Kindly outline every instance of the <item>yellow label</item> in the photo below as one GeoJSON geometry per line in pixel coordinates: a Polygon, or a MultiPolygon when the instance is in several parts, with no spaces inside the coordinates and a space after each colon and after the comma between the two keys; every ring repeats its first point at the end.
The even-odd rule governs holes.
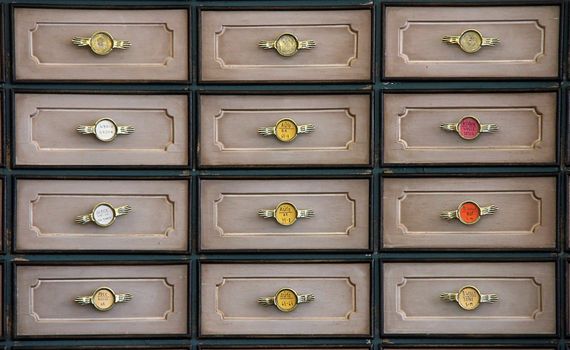
{"type": "Polygon", "coordinates": [[[293,290],[289,289],[282,289],[276,294],[275,299],[275,304],[280,311],[287,312],[293,311],[297,305],[297,295],[293,290]]]}
{"type": "Polygon", "coordinates": [[[482,37],[477,31],[471,30],[466,31],[460,36],[459,41],[460,46],[464,51],[468,53],[472,53],[476,52],[481,48],[482,44],[482,37]]]}
{"type": "Polygon", "coordinates": [[[91,38],[91,47],[94,53],[101,55],[106,55],[112,50],[113,46],[113,40],[107,33],[99,32],[94,34],[91,38]]]}
{"type": "Polygon", "coordinates": [[[297,126],[292,120],[288,119],[281,119],[276,125],[275,130],[275,134],[278,139],[283,142],[289,142],[293,140],[297,135],[297,126]]]}
{"type": "Polygon", "coordinates": [[[297,219],[298,212],[294,205],[287,203],[281,203],[276,209],[275,214],[275,218],[278,223],[285,226],[292,225],[297,219]]]}
{"type": "Polygon", "coordinates": [[[283,34],[276,40],[275,47],[278,53],[283,56],[292,56],[297,52],[298,48],[298,41],[293,35],[289,34],[283,34]]]}
{"type": "Polygon", "coordinates": [[[115,302],[115,296],[110,290],[105,288],[101,288],[94,293],[92,303],[98,310],[102,311],[106,311],[112,308],[115,302]]]}
{"type": "Polygon", "coordinates": [[[479,291],[473,287],[463,287],[458,293],[457,300],[459,304],[463,309],[468,310],[473,310],[477,308],[480,304],[481,298],[479,291]]]}

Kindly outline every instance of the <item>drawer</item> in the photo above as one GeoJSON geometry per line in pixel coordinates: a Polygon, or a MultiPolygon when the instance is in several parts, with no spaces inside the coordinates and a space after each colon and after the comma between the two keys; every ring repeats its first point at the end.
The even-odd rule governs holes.
{"type": "Polygon", "coordinates": [[[504,6],[482,7],[477,6],[447,7],[407,7],[387,6],[385,13],[384,74],[386,78],[552,78],[559,75],[558,58],[559,46],[560,8],[556,6],[504,6]]]}
{"type": "Polygon", "coordinates": [[[107,81],[132,80],[141,81],[185,81],[189,79],[189,62],[188,45],[189,15],[186,9],[151,10],[115,9],[111,10],[99,9],[52,9],[14,8],[15,80],[74,80],[107,81]],[[89,44],[83,47],[74,45],[74,41],[81,45],[89,44]]]}
{"type": "Polygon", "coordinates": [[[248,95],[202,95],[200,99],[200,164],[204,166],[243,165],[279,165],[283,166],[306,165],[368,165],[370,161],[370,147],[371,111],[370,95],[248,95]]]}
{"type": "Polygon", "coordinates": [[[342,335],[363,336],[370,334],[370,265],[365,263],[297,263],[221,264],[203,263],[201,267],[201,287],[200,334],[206,336],[238,335],[267,336],[272,335],[303,336],[321,335],[338,336],[342,335]],[[276,300],[279,310],[271,300],[276,300]]]}
{"type": "Polygon", "coordinates": [[[165,334],[186,334],[188,326],[188,269],[186,265],[126,265],[104,266],[82,265],[60,266],[42,266],[22,265],[16,267],[16,336],[61,336],[138,335],[143,336],[165,334]],[[112,294],[116,296],[117,302],[113,302],[112,294]]]}
{"type": "Polygon", "coordinates": [[[556,323],[555,262],[469,262],[461,263],[412,262],[408,263],[383,263],[383,295],[384,307],[383,314],[384,334],[442,334],[487,335],[551,335],[556,333],[556,323]],[[499,298],[494,302],[487,301],[499,298]]]}
{"type": "Polygon", "coordinates": [[[188,164],[189,152],[188,134],[189,130],[189,112],[188,97],[184,95],[98,95],[76,94],[19,94],[15,94],[16,153],[16,165],[41,165],[52,166],[59,165],[84,166],[88,165],[135,166],[183,166],[188,164]]]}
{"type": "Polygon", "coordinates": [[[55,180],[31,179],[17,181],[17,191],[15,248],[19,251],[82,250],[111,251],[186,251],[188,246],[189,180],[183,180],[55,180]]]}
{"type": "Polygon", "coordinates": [[[411,94],[384,94],[384,159],[384,163],[408,164],[495,163],[499,164],[520,163],[555,163],[557,142],[557,93],[474,93],[452,94],[431,93],[411,94]]]}
{"type": "Polygon", "coordinates": [[[285,250],[342,250],[369,249],[369,223],[369,179],[300,180],[227,180],[201,180],[200,185],[201,198],[200,203],[200,246],[202,250],[250,250],[254,249],[285,250]]]}
{"type": "Polygon", "coordinates": [[[448,178],[383,178],[382,229],[383,247],[390,248],[520,249],[554,249],[556,245],[557,213],[556,198],[556,177],[461,178],[452,177],[448,178]]]}
{"type": "Polygon", "coordinates": [[[312,10],[294,11],[283,10],[265,11],[201,11],[200,60],[202,81],[260,81],[367,81],[371,79],[372,43],[371,8],[356,10],[330,10],[316,11],[312,10]]]}

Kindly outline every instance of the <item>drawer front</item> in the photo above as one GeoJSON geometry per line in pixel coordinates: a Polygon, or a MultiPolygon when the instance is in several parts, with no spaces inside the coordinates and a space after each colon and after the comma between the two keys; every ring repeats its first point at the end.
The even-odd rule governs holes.
{"type": "Polygon", "coordinates": [[[203,95],[200,99],[200,164],[205,166],[242,165],[367,165],[370,161],[370,133],[371,125],[370,110],[370,95],[319,95],[315,96],[287,95],[272,96],[214,95],[203,95]]]}
{"type": "Polygon", "coordinates": [[[292,263],[266,264],[206,264],[201,264],[201,322],[200,331],[202,335],[210,336],[219,335],[285,335],[289,336],[304,335],[344,335],[363,336],[370,334],[370,265],[362,263],[333,263],[329,264],[309,263],[298,264],[292,263]],[[314,295],[314,301],[301,303],[291,312],[280,311],[275,305],[263,305],[258,302],[258,298],[270,298],[278,294],[280,300],[286,304],[291,301],[290,296],[277,293],[284,288],[289,288],[301,295],[314,295]]]}
{"type": "Polygon", "coordinates": [[[383,179],[382,231],[384,248],[451,248],[468,249],[473,248],[496,249],[553,249],[556,245],[557,212],[556,201],[556,177],[467,178],[387,178],[383,179]],[[476,206],[483,208],[480,212],[476,206]],[[496,210],[490,210],[493,205],[496,210]]]}
{"type": "Polygon", "coordinates": [[[23,251],[62,250],[120,250],[185,251],[188,246],[189,181],[185,180],[142,181],[136,180],[17,180],[16,249],[23,251]],[[123,215],[113,214],[109,207],[100,206],[99,203],[108,203],[115,209],[130,205],[130,212],[123,209],[123,215]],[[80,217],[94,212],[99,216],[96,221],[91,220],[83,224],[75,221],[80,217]]]}
{"type": "Polygon", "coordinates": [[[188,310],[188,269],[186,265],[90,266],[75,266],[17,266],[16,271],[17,284],[16,289],[16,331],[18,336],[123,335],[174,334],[187,334],[188,310]],[[74,301],[79,297],[96,295],[98,307],[108,307],[109,302],[104,300],[105,294],[93,293],[102,287],[111,288],[116,295],[130,294],[130,301],[114,303],[108,311],[100,311],[92,304],[82,304],[74,301]]]}
{"type": "Polygon", "coordinates": [[[385,263],[383,266],[384,334],[462,334],[507,335],[512,334],[537,335],[556,334],[556,321],[555,264],[550,262],[470,263],[385,263]],[[478,304],[478,298],[475,288],[484,296],[494,294],[499,300],[493,303],[485,302],[478,304]],[[460,293],[458,297],[462,302],[444,300],[440,295],[444,293],[460,293]]]}
{"type": "Polygon", "coordinates": [[[14,12],[15,80],[80,80],[103,81],[131,80],[144,81],[185,81],[189,79],[189,66],[188,43],[189,18],[187,10],[146,10],[120,9],[108,10],[15,8],[14,12]],[[106,32],[116,41],[129,41],[131,46],[125,49],[112,49],[109,53],[106,44],[110,42],[108,36],[101,36],[98,32],[106,32]],[[71,42],[74,37],[82,38],[89,42],[98,43],[90,46],[78,47],[71,42]],[[91,47],[96,47],[92,52],[91,47]]]}
{"type": "Polygon", "coordinates": [[[16,112],[16,165],[111,165],[115,166],[132,165],[182,166],[188,164],[189,148],[188,142],[189,124],[189,114],[188,97],[184,95],[96,95],[74,94],[15,94],[16,112]],[[96,127],[88,130],[84,127],[96,127]]]}
{"type": "Polygon", "coordinates": [[[369,249],[369,179],[349,180],[248,180],[235,180],[202,180],[200,184],[201,200],[200,246],[202,250],[242,250],[259,249],[282,250],[289,249],[314,250],[325,249],[332,250],[369,249]],[[287,210],[288,206],[281,203],[289,203],[296,207],[296,211],[312,210],[313,217],[298,217],[287,210]],[[284,210],[283,218],[269,216],[259,210],[284,210]],[[292,218],[292,222],[285,221],[292,218]]]}
{"type": "Polygon", "coordinates": [[[202,81],[361,81],[371,80],[372,40],[371,9],[362,10],[296,11],[201,11],[201,37],[200,52],[202,81]],[[310,49],[296,49],[309,46],[309,42],[317,46],[310,49]],[[262,45],[279,48],[264,49],[262,45]]]}
{"type": "Polygon", "coordinates": [[[558,76],[558,50],[560,8],[556,6],[471,7],[397,7],[387,6],[385,14],[385,40],[384,75],[388,78],[412,78],[416,77],[457,78],[477,77],[482,78],[542,78],[558,76]],[[492,44],[493,38],[500,41],[494,46],[482,46],[479,44],[492,44]]]}
{"type": "Polygon", "coordinates": [[[499,93],[433,94],[384,94],[384,163],[404,164],[425,163],[429,164],[466,163],[556,163],[557,115],[557,93],[499,93]]]}

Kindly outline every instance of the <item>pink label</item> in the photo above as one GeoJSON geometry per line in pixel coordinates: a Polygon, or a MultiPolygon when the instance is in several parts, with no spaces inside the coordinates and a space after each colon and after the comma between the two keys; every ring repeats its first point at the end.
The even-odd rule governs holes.
{"type": "Polygon", "coordinates": [[[475,118],[471,117],[464,117],[460,122],[457,127],[459,134],[465,139],[470,140],[475,139],[479,135],[480,131],[480,124],[475,118]]]}

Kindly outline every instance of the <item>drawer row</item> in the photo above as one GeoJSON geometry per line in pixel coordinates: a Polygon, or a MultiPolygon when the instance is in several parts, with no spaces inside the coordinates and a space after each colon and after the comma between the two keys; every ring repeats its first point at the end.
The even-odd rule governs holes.
{"type": "MultiPolygon", "coordinates": [[[[17,93],[13,97],[15,166],[188,166],[191,150],[189,138],[191,118],[189,95],[165,95],[37,93],[17,93]]],[[[374,120],[371,94],[288,94],[270,95],[202,94],[198,96],[197,139],[197,156],[200,167],[281,166],[370,166],[373,141],[374,120]]],[[[422,91],[414,93],[383,93],[381,106],[383,117],[382,156],[384,164],[555,164],[557,160],[558,136],[558,92],[435,93],[422,91]]]]}
{"type": "MultiPolygon", "coordinates": [[[[381,272],[374,272],[369,262],[300,262],[226,263],[202,262],[199,267],[199,334],[204,337],[227,336],[340,336],[365,337],[371,334],[373,315],[381,315],[383,334],[498,335],[530,335],[551,336],[557,334],[557,315],[565,312],[557,307],[556,268],[555,262],[425,262],[383,262],[381,272]],[[377,273],[382,274],[381,305],[373,305],[375,291],[371,289],[371,277],[377,273]]],[[[189,270],[187,265],[166,264],[158,265],[45,265],[15,264],[15,336],[20,337],[48,336],[53,337],[115,335],[173,335],[187,334],[190,326],[189,270]]]]}
{"type": "MultiPolygon", "coordinates": [[[[385,38],[382,60],[384,77],[388,79],[431,78],[437,79],[460,78],[502,79],[523,78],[559,78],[559,39],[561,11],[560,6],[405,6],[387,6],[383,8],[383,32],[373,20],[373,8],[369,6],[356,9],[296,10],[228,10],[199,9],[199,79],[203,82],[241,82],[372,81],[373,38],[385,38]]],[[[77,81],[189,81],[191,68],[190,56],[190,16],[187,9],[79,9],[14,7],[13,12],[14,78],[19,81],[54,80],[77,81]]]]}
{"type": "MultiPolygon", "coordinates": [[[[380,226],[382,247],[388,249],[478,249],[552,250],[556,248],[558,232],[557,194],[557,177],[507,177],[461,178],[457,177],[382,178],[380,226]]],[[[184,252],[188,250],[190,237],[190,199],[189,180],[103,180],[17,179],[16,186],[12,247],[18,252],[63,251],[147,251],[184,252]]],[[[374,232],[371,217],[378,217],[371,209],[372,190],[369,179],[200,179],[199,184],[199,208],[198,247],[200,251],[297,250],[333,251],[370,250],[374,232]]]]}

